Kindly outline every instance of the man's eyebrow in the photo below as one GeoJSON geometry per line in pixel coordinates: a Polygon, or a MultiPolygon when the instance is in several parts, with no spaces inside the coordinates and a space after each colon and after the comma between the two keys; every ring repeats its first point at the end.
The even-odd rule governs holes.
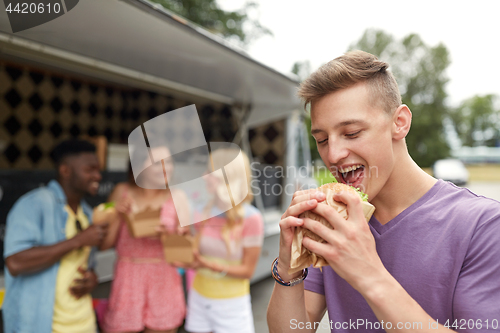
{"type": "Polygon", "coordinates": [[[352,120],[347,120],[342,122],[335,125],[334,128],[337,129],[341,127],[342,127],[354,124],[365,125],[365,126],[369,123],[365,121],[360,119],[350,119],[352,120]]]}
{"type": "MultiPolygon", "coordinates": [[[[336,129],[353,124],[368,125],[368,122],[358,119],[350,119],[352,120],[347,120],[337,124],[333,127],[336,129]]],[[[312,136],[313,135],[317,133],[324,132],[324,130],[320,129],[312,129],[311,132],[312,136]]]]}
{"type": "Polygon", "coordinates": [[[312,129],[311,132],[312,136],[313,135],[320,132],[325,132],[323,130],[319,129],[312,129]]]}

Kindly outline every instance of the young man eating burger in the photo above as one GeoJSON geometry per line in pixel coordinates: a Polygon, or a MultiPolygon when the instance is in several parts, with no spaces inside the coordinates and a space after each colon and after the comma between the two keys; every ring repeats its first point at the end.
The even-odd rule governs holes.
{"type": "Polygon", "coordinates": [[[397,84],[386,63],[363,51],[352,51],[322,66],[300,85],[299,95],[311,109],[311,131],[322,159],[339,183],[347,183],[364,191],[376,209],[368,224],[364,218],[359,197],[347,192],[335,194],[334,199],[347,205],[348,219],[344,219],[331,207],[319,203],[325,200],[325,194],[314,190],[296,192],[280,223],[281,235],[279,256],[275,262],[273,275],[277,279],[268,308],[268,321],[270,332],[296,332],[298,327],[313,333],[327,310],[332,332],[435,332],[459,330],[463,332],[499,332],[500,268],[500,203],[430,176],[416,164],[408,153],[405,138],[410,129],[412,114],[408,107],[402,103],[397,84]],[[304,236],[303,246],[324,258],[329,266],[289,274],[292,242],[295,227],[305,227],[326,241],[319,242],[304,236]],[[332,229],[312,219],[298,217],[307,210],[323,217],[331,224],[332,229]]]}

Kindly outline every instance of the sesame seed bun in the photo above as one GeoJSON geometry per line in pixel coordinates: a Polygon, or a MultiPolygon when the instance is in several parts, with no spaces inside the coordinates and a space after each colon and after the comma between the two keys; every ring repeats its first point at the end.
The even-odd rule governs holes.
{"type": "Polygon", "coordinates": [[[327,194],[328,190],[330,190],[334,193],[342,192],[343,191],[350,192],[354,194],[358,194],[351,186],[341,183],[328,183],[319,187],[318,190],[326,194],[327,194]]]}

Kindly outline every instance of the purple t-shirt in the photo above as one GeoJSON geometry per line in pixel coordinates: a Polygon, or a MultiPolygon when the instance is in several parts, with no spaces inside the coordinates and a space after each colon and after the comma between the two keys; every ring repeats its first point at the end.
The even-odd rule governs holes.
{"type": "MultiPolygon", "coordinates": [[[[450,329],[468,332],[500,332],[500,202],[477,195],[465,188],[459,188],[450,183],[439,180],[426,194],[388,223],[382,226],[374,216],[370,221],[370,228],[375,238],[377,251],[385,267],[427,313],[441,324],[455,325],[450,329]]],[[[372,310],[362,296],[334,272],[331,267],[323,267],[323,273],[318,269],[310,268],[308,276],[305,281],[305,289],[325,295],[332,332],[384,332],[372,310]]],[[[424,330],[429,328],[429,323],[422,323],[424,330]]]]}

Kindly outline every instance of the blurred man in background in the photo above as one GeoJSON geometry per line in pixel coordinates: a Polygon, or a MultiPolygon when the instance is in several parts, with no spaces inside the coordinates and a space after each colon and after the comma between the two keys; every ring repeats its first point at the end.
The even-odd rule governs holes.
{"type": "Polygon", "coordinates": [[[57,172],[57,179],[50,181],[48,185],[31,191],[20,198],[11,209],[7,218],[6,236],[4,245],[6,294],[3,309],[4,333],[25,332],[49,333],[54,332],[96,332],[96,324],[90,292],[97,284],[97,277],[93,270],[94,252],[90,248],[100,244],[107,231],[107,225],[91,225],[92,209],[82,198],[87,195],[96,196],[101,178],[95,146],[85,140],[69,140],[61,143],[54,150],[54,156],[57,172]]]}

